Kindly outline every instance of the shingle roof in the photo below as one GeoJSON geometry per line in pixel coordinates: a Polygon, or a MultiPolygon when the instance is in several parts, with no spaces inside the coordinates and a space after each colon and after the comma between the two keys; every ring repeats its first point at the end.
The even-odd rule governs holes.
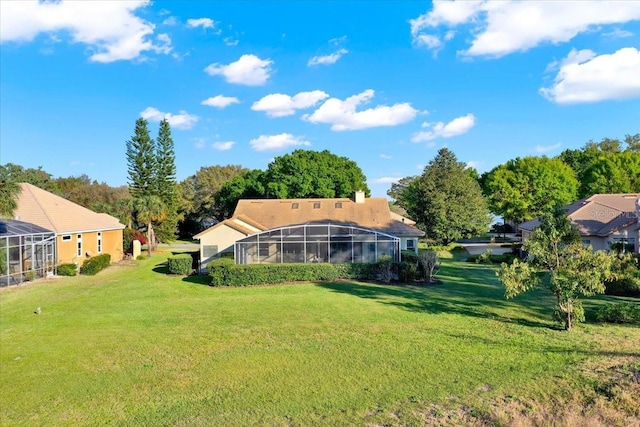
{"type": "MultiPolygon", "coordinates": [[[[632,194],[597,194],[585,199],[579,200],[563,208],[571,220],[578,228],[579,233],[586,236],[607,236],[620,229],[638,222],[638,217],[636,204],[640,196],[640,194],[630,193],[632,194]]],[[[520,229],[529,231],[540,225],[539,217],[519,225],[520,229]]]]}
{"type": "Polygon", "coordinates": [[[393,218],[386,199],[382,198],[366,198],[363,203],[357,203],[347,198],[316,199],[247,199],[239,201],[233,216],[244,220],[248,218],[266,229],[313,222],[330,222],[347,224],[375,230],[398,236],[423,236],[425,232],[393,218]]]}
{"type": "Polygon", "coordinates": [[[20,183],[21,191],[18,197],[17,206],[14,215],[18,220],[29,222],[58,233],[68,233],[101,230],[121,229],[125,227],[117,218],[103,213],[97,213],[54,194],[27,183],[20,183]]]}

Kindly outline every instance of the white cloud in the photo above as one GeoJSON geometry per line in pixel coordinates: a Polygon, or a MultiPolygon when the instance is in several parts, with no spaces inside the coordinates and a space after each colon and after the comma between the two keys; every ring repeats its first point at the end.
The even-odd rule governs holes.
{"type": "Polygon", "coordinates": [[[162,23],[163,25],[170,26],[174,26],[178,24],[178,21],[176,17],[174,16],[168,16],[162,23]]]}
{"type": "Polygon", "coordinates": [[[180,129],[190,129],[196,124],[199,119],[199,116],[188,114],[186,111],[182,110],[177,114],[168,113],[162,112],[153,107],[148,107],[140,113],[141,117],[150,121],[158,122],[165,118],[173,128],[180,129]]]}
{"type": "Polygon", "coordinates": [[[611,31],[606,33],[601,34],[605,37],[616,39],[632,37],[634,33],[630,31],[619,29],[621,28],[616,28],[611,31]]]}
{"type": "Polygon", "coordinates": [[[229,97],[221,95],[216,95],[218,96],[208,98],[200,103],[203,105],[219,108],[224,108],[232,104],[236,104],[241,102],[235,97],[229,97]]]}
{"type": "Polygon", "coordinates": [[[480,168],[483,164],[483,162],[479,161],[468,161],[466,165],[467,168],[472,168],[477,170],[481,169],[480,168]]]}
{"type": "Polygon", "coordinates": [[[624,23],[640,19],[640,8],[635,1],[616,2],[614,8],[609,0],[580,1],[494,1],[482,0],[454,1],[435,0],[431,11],[409,21],[414,43],[435,49],[442,47],[435,40],[441,41],[439,34],[444,30],[466,24],[470,25],[470,33],[473,39],[468,49],[459,53],[471,56],[499,57],[515,52],[525,51],[544,43],[551,43],[555,44],[568,42],[578,34],[589,31],[601,31],[600,26],[624,23]]]}
{"type": "Polygon", "coordinates": [[[383,177],[379,178],[370,180],[371,184],[390,184],[398,182],[401,179],[397,177],[383,177]]]}
{"type": "Polygon", "coordinates": [[[209,18],[199,18],[197,19],[187,19],[187,26],[191,28],[195,28],[200,27],[207,29],[205,28],[214,28],[215,26],[215,21],[209,18]]]}
{"type": "Polygon", "coordinates": [[[592,51],[586,50],[578,51],[572,50],[565,60],[561,62],[560,69],[551,87],[540,89],[540,93],[549,100],[561,104],[596,102],[604,100],[633,98],[640,96],[640,78],[638,77],[640,68],[640,50],[631,47],[621,49],[614,53],[597,56],[592,51]]]}
{"type": "Polygon", "coordinates": [[[287,133],[283,133],[276,135],[261,135],[257,138],[250,141],[250,144],[253,149],[257,151],[280,150],[294,146],[311,146],[310,142],[303,139],[304,138],[287,133]]]}
{"type": "Polygon", "coordinates": [[[561,147],[561,143],[557,143],[552,145],[546,146],[537,145],[534,150],[538,153],[544,153],[556,150],[560,148],[561,147]]]}
{"type": "Polygon", "coordinates": [[[356,108],[361,104],[368,102],[374,95],[374,90],[368,89],[359,94],[346,98],[344,101],[336,98],[331,98],[324,102],[316,111],[311,114],[303,115],[303,119],[312,123],[322,123],[331,124],[331,130],[337,131],[356,130],[382,126],[394,126],[405,123],[412,120],[419,112],[408,103],[399,103],[391,106],[381,105],[361,111],[356,111],[356,108]]]}
{"type": "Polygon", "coordinates": [[[320,56],[315,56],[311,58],[308,62],[308,66],[323,65],[328,65],[336,63],[342,56],[348,53],[347,49],[342,48],[331,54],[320,56]]]}
{"type": "Polygon", "coordinates": [[[230,36],[229,37],[225,37],[223,40],[223,43],[227,46],[235,46],[239,44],[239,41],[230,36]]]}
{"type": "Polygon", "coordinates": [[[216,142],[212,144],[212,148],[213,148],[220,151],[226,151],[231,149],[235,143],[234,141],[227,141],[223,142],[216,142]]]}
{"type": "Polygon", "coordinates": [[[238,60],[227,65],[223,65],[216,63],[210,64],[204,71],[210,75],[220,75],[224,76],[225,80],[230,83],[251,86],[258,86],[262,85],[269,79],[271,71],[272,60],[268,59],[264,60],[254,55],[246,54],[241,56],[238,60]]]}
{"type": "Polygon", "coordinates": [[[392,156],[390,155],[385,154],[381,154],[378,156],[382,159],[387,159],[387,160],[392,158],[392,156]]]}
{"type": "Polygon", "coordinates": [[[288,95],[279,93],[267,95],[253,104],[251,109],[255,111],[264,111],[270,117],[282,117],[295,114],[295,110],[312,107],[320,101],[330,96],[326,93],[318,90],[306,92],[300,92],[292,97],[288,95]]]}
{"type": "Polygon", "coordinates": [[[138,58],[145,52],[166,54],[171,51],[170,40],[167,35],[158,45],[153,41],[154,25],[135,15],[136,11],[150,4],[148,0],[124,1],[69,1],[51,2],[29,1],[0,1],[0,42],[31,42],[41,33],[56,33],[69,34],[71,43],[79,43],[89,46],[90,61],[105,63],[121,60],[130,60],[138,58]]]}
{"type": "Polygon", "coordinates": [[[438,138],[449,138],[455,136],[461,135],[467,132],[475,125],[476,119],[473,114],[467,114],[467,115],[459,117],[447,123],[440,122],[434,123],[423,123],[422,127],[429,128],[429,130],[418,132],[413,135],[411,140],[414,142],[419,142],[432,140],[438,138]]]}

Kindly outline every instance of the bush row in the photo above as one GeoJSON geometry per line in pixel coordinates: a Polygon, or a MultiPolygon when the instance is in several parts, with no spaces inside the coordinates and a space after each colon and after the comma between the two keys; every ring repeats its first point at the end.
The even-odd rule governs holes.
{"type": "Polygon", "coordinates": [[[618,323],[618,324],[627,323],[640,323],[640,307],[638,304],[631,302],[622,302],[624,303],[609,304],[598,310],[596,317],[599,322],[618,323]]]}
{"type": "Polygon", "coordinates": [[[250,286],[300,281],[329,281],[341,279],[367,280],[388,282],[392,280],[403,282],[413,282],[417,273],[416,265],[408,262],[394,263],[383,261],[376,263],[349,263],[341,264],[319,263],[273,264],[255,264],[237,265],[231,261],[218,259],[209,263],[207,267],[209,272],[211,286],[250,286]]]}
{"type": "Polygon", "coordinates": [[[190,274],[193,270],[192,265],[193,260],[191,255],[187,254],[178,254],[167,259],[167,266],[169,274],[175,274],[186,275],[190,274]]]}
{"type": "Polygon", "coordinates": [[[109,266],[111,261],[111,254],[102,254],[87,259],[84,261],[82,266],[79,272],[84,275],[94,275],[105,268],[109,266]]]}
{"type": "Polygon", "coordinates": [[[469,255],[466,259],[467,262],[482,263],[491,263],[500,264],[504,262],[508,264],[512,262],[515,257],[511,254],[493,254],[489,255],[485,254],[481,254],[469,255]]]}

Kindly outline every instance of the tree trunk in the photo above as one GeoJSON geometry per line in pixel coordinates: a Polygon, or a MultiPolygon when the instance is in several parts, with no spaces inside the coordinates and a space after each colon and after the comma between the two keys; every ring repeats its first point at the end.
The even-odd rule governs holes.
{"type": "Polygon", "coordinates": [[[152,223],[150,222],[148,223],[147,238],[148,253],[150,257],[151,256],[153,247],[153,243],[155,240],[154,232],[153,230],[152,223]]]}

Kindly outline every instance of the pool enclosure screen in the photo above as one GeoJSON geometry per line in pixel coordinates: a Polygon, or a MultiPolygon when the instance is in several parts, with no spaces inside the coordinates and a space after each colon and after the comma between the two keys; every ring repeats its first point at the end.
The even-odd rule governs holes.
{"type": "Polygon", "coordinates": [[[45,277],[54,273],[55,261],[55,233],[36,225],[20,221],[1,219],[0,224],[0,286],[5,286],[45,277]]]}
{"type": "Polygon", "coordinates": [[[395,262],[400,260],[400,239],[394,236],[368,229],[345,225],[311,223],[307,224],[272,229],[238,240],[234,245],[236,264],[271,263],[307,263],[311,262],[334,263],[365,263],[376,262],[382,255],[389,255],[395,262]]]}

